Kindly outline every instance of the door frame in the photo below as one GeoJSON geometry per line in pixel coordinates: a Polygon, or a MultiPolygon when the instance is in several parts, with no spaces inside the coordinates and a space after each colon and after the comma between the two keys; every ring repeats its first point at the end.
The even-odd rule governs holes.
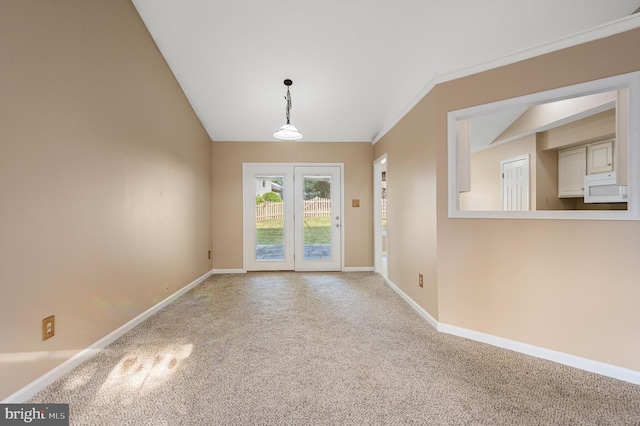
{"type": "MultiPolygon", "coordinates": [[[[318,163],[298,162],[282,163],[262,162],[258,163],[254,162],[247,162],[242,164],[242,218],[243,240],[243,270],[247,272],[247,267],[251,251],[249,241],[250,237],[249,232],[253,232],[253,229],[248,229],[247,223],[249,222],[248,206],[246,205],[248,186],[245,181],[248,169],[258,167],[263,168],[274,167],[272,168],[285,167],[291,167],[293,171],[295,167],[340,167],[340,215],[341,219],[340,234],[340,241],[339,243],[340,249],[339,270],[343,272],[345,263],[345,244],[344,231],[347,221],[345,218],[345,205],[344,201],[345,195],[345,186],[344,163],[318,163]]],[[[291,188],[291,193],[294,194],[294,188],[291,188]]],[[[295,264],[292,270],[295,270],[295,264]]],[[[254,225],[252,220],[252,226],[254,225]]]]}
{"type": "Polygon", "coordinates": [[[382,161],[387,159],[387,154],[385,153],[374,161],[373,166],[373,189],[374,193],[373,200],[374,240],[374,272],[378,273],[382,273],[382,219],[381,215],[382,193],[382,180],[381,176],[382,172],[382,161]]]}

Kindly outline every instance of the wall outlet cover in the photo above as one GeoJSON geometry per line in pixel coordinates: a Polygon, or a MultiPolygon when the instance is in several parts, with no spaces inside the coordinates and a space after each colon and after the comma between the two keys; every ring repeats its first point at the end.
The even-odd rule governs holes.
{"type": "Polygon", "coordinates": [[[42,319],[42,339],[43,341],[48,339],[54,336],[55,332],[55,319],[53,314],[52,316],[42,319]]]}

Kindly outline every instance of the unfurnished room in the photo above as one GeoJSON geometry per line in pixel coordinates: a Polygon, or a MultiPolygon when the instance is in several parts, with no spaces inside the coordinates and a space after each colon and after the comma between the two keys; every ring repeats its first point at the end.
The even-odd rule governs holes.
{"type": "Polygon", "coordinates": [[[46,425],[398,425],[640,425],[640,0],[458,0],[233,1],[217,0],[0,0],[0,424],[46,425]]]}

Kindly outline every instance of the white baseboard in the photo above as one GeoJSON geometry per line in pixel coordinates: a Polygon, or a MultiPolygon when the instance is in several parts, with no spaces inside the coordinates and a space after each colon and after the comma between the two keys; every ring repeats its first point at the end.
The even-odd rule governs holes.
{"type": "Polygon", "coordinates": [[[438,321],[434,318],[425,310],[412,299],[407,295],[398,287],[394,283],[387,279],[387,284],[411,306],[417,313],[421,316],[433,327],[437,330],[438,328],[438,321]]]}
{"type": "MultiPolygon", "coordinates": [[[[245,269],[215,269],[211,272],[214,274],[240,274],[249,272],[245,269]]],[[[341,272],[374,272],[374,267],[344,267],[341,272]]],[[[314,268],[313,271],[317,271],[314,268]]]]}
{"type": "Polygon", "coordinates": [[[213,269],[211,274],[238,274],[247,273],[247,270],[243,269],[213,269]]]}
{"type": "Polygon", "coordinates": [[[342,272],[372,272],[374,271],[374,267],[372,266],[370,267],[344,267],[342,268],[342,272]]]}
{"type": "MultiPolygon", "coordinates": [[[[247,273],[248,271],[244,269],[214,269],[212,274],[238,274],[247,273]]],[[[371,267],[344,267],[341,272],[373,272],[375,268],[371,267]]],[[[302,269],[298,272],[304,272],[302,269]]],[[[317,271],[317,269],[313,269],[313,271],[317,271]]]]}
{"type": "Polygon", "coordinates": [[[420,315],[432,326],[440,332],[461,337],[532,356],[609,377],[636,384],[640,384],[640,371],[633,370],[553,350],[508,339],[468,329],[439,322],[388,279],[387,284],[398,294],[420,315]]]}
{"type": "Polygon", "coordinates": [[[110,344],[142,322],[211,276],[214,271],[209,271],[163,300],[91,345],[70,358],[21,389],[4,399],[1,403],[22,403],[64,375],[68,373],[85,361],[89,359],[110,344]]]}
{"type": "Polygon", "coordinates": [[[528,344],[455,326],[439,323],[438,330],[444,333],[450,334],[521,353],[539,358],[548,360],[572,367],[636,384],[640,384],[640,371],[633,370],[561,352],[528,344]]]}

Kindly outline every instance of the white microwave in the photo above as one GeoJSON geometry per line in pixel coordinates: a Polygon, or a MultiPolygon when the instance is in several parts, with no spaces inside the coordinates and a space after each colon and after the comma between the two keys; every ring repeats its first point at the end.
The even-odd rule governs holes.
{"type": "Polygon", "coordinates": [[[584,179],[584,203],[611,203],[626,202],[628,201],[627,186],[617,185],[616,172],[608,172],[606,173],[602,173],[586,175],[584,179]]]}

